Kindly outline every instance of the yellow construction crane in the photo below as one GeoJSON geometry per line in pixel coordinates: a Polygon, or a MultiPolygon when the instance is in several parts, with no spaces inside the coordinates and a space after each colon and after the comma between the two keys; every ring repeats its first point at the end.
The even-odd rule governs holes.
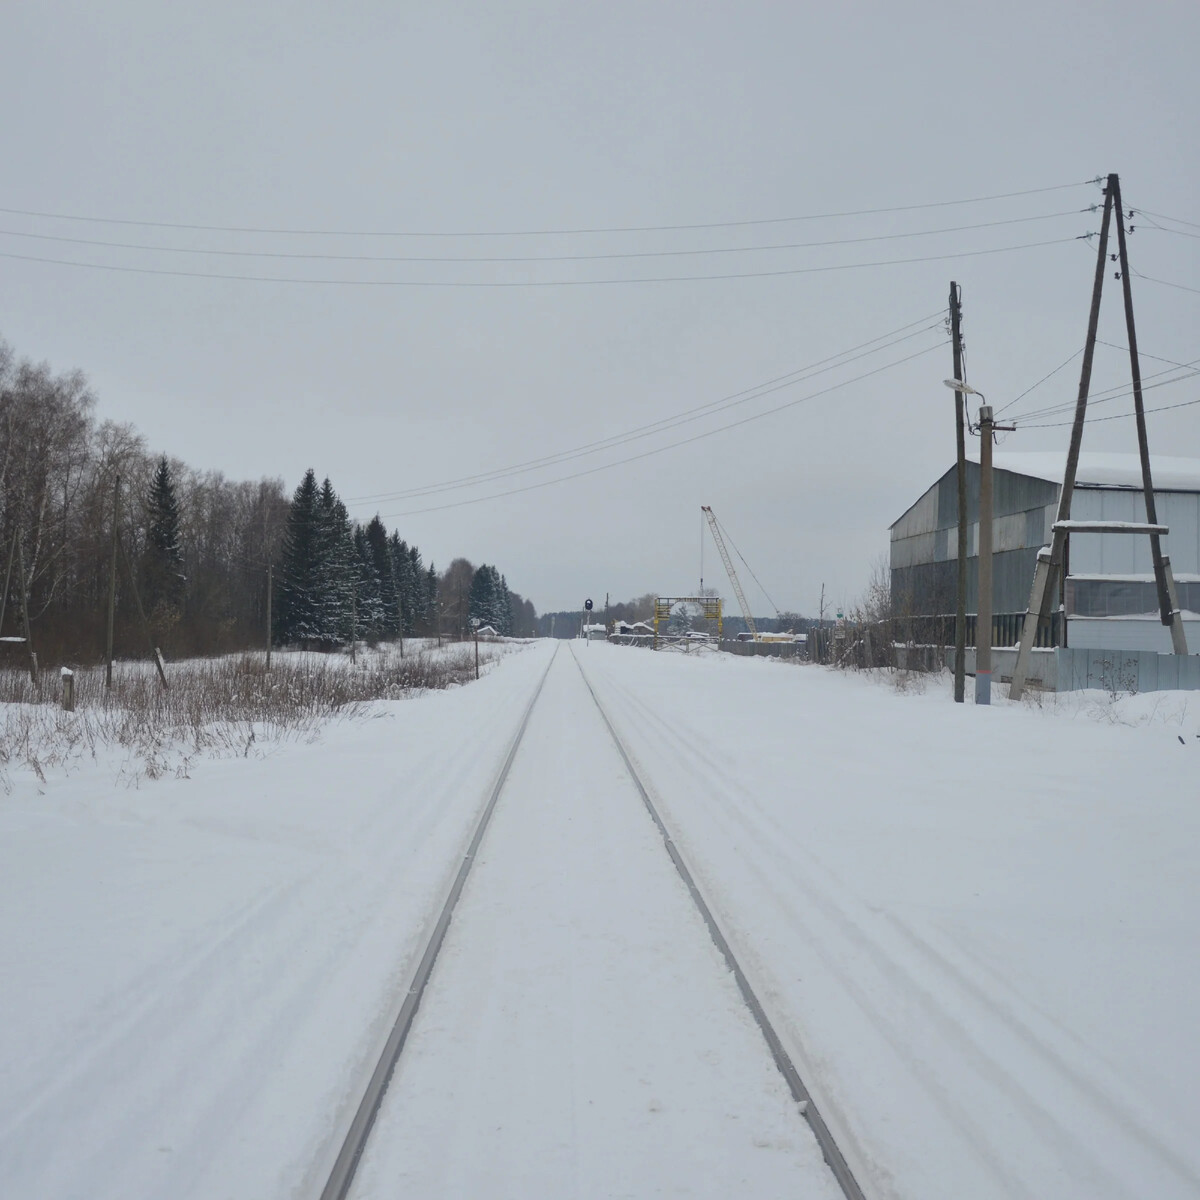
{"type": "Polygon", "coordinates": [[[746,599],[725,544],[718,522],[710,506],[700,506],[707,521],[749,631],[755,643],[761,640],[746,599]]]}

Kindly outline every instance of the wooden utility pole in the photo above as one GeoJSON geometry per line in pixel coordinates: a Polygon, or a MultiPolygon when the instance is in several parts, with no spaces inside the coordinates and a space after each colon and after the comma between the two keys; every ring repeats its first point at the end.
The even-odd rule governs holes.
{"type": "Polygon", "coordinates": [[[29,605],[29,594],[23,552],[23,544],[18,536],[17,541],[17,548],[22,590],[22,609],[24,633],[29,653],[31,682],[36,686],[38,682],[38,667],[37,656],[33,647],[28,609],[29,605]]]}
{"type": "Polygon", "coordinates": [[[1176,654],[1186,654],[1186,643],[1168,559],[1162,556],[1158,522],[1153,518],[1155,507],[1141,395],[1140,369],[1137,355],[1118,175],[1110,174],[1107,179],[1092,298],[1077,402],[1051,546],[1039,552],[1010,691],[1011,700],[1022,697],[1038,625],[1049,617],[1063,568],[1067,540],[1072,527],[1070,516],[1086,411],[1108,249],[1109,230],[1115,208],[1117,216],[1118,243],[1133,374],[1135,409],[1148,522],[1144,525],[1127,524],[1110,532],[1149,533],[1162,621],[1171,627],[1173,649],[1176,654]]]}
{"type": "Polygon", "coordinates": [[[273,564],[268,563],[266,609],[266,668],[270,671],[271,665],[273,632],[272,627],[273,571],[273,564]]]}
{"type": "Polygon", "coordinates": [[[117,573],[120,482],[120,476],[117,475],[114,486],[112,517],[110,570],[108,595],[105,687],[111,691],[113,674],[114,634],[117,573]]]}
{"type": "Polygon", "coordinates": [[[357,587],[353,585],[351,600],[352,600],[351,611],[352,618],[350,635],[351,637],[350,646],[352,663],[356,663],[357,604],[357,587]]]}
{"type": "MultiPolygon", "coordinates": [[[[1112,202],[1115,210],[1120,268],[1131,368],[1136,425],[1145,503],[1147,525],[1158,526],[1152,480],[1134,316],[1124,219],[1118,175],[1109,175],[1109,189],[1113,194],[1112,202]]],[[[1187,645],[1169,561],[1162,553],[1159,533],[1150,533],[1151,553],[1162,623],[1171,629],[1173,653],[1187,655],[1187,645]]]]}
{"type": "Polygon", "coordinates": [[[0,596],[0,634],[2,634],[8,596],[10,587],[12,567],[17,545],[17,529],[14,523],[14,532],[10,547],[10,554],[8,560],[3,596],[0,596]]]}
{"type": "Polygon", "coordinates": [[[137,585],[136,575],[124,544],[119,542],[120,550],[128,572],[138,614],[151,651],[151,657],[155,664],[162,688],[166,691],[168,684],[164,664],[160,650],[155,643],[152,631],[144,610],[137,585]]]}
{"type": "MultiPolygon", "coordinates": [[[[966,598],[967,580],[967,508],[965,462],[964,396],[962,392],[955,390],[957,465],[957,566],[954,675],[954,701],[963,704],[965,697],[966,598]]],[[[949,298],[954,380],[962,380],[961,299],[958,285],[951,280],[949,298]]]]}

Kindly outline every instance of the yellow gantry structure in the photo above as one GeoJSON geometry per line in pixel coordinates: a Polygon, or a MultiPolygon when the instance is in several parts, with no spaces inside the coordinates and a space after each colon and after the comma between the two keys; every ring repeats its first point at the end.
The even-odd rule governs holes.
{"type": "Polygon", "coordinates": [[[706,619],[716,619],[719,644],[723,633],[722,601],[719,597],[703,596],[689,596],[687,597],[656,597],[654,617],[654,648],[657,650],[660,622],[668,620],[675,605],[681,603],[697,605],[706,619]]]}

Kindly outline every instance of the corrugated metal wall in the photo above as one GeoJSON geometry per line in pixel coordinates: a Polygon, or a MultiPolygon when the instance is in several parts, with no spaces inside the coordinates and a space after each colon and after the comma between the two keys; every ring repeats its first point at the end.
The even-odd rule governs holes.
{"type": "MultiPolygon", "coordinates": [[[[957,476],[953,466],[893,525],[891,547],[891,590],[900,615],[926,616],[953,614],[957,581],[957,476]]],[[[995,470],[993,542],[994,612],[1002,630],[1014,628],[1008,618],[1026,611],[1038,550],[1051,541],[1059,484],[999,469],[995,470]]],[[[1067,562],[1071,575],[1147,575],[1152,572],[1149,539],[1142,535],[1076,533],[1069,540],[1067,562]]],[[[1155,491],[1158,520],[1172,531],[1162,542],[1176,576],[1200,575],[1200,493],[1155,491]]],[[[1072,504],[1072,519],[1145,522],[1143,492],[1131,488],[1077,487],[1072,504]]],[[[966,463],[968,548],[966,610],[971,615],[977,611],[979,464],[966,463]]],[[[1081,638],[1110,637],[1078,626],[1081,638]]],[[[1111,637],[1130,636],[1132,631],[1112,629],[1111,637]]]]}
{"type": "MultiPolygon", "coordinates": [[[[918,616],[951,613],[955,606],[957,571],[957,469],[951,468],[892,527],[891,559],[893,595],[902,609],[918,616]]],[[[997,615],[1025,611],[1038,549],[1046,543],[1057,502],[1058,485],[997,469],[994,476],[993,569],[994,592],[993,607],[997,615]]],[[[979,464],[966,463],[968,531],[967,611],[973,613],[977,607],[977,566],[979,490],[979,464]]]]}

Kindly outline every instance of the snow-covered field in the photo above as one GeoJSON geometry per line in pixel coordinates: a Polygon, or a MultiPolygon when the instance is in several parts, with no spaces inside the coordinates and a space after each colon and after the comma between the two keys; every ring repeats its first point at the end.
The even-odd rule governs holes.
{"type": "MultiPolygon", "coordinates": [[[[824,669],[722,655],[669,655],[589,643],[559,649],[383,1111],[354,1194],[495,1197],[679,1194],[832,1197],[833,1186],[616,756],[580,676],[581,667],[618,727],[726,931],[872,1199],[1181,1197],[1200,1195],[1200,1038],[1193,1012],[1200,985],[1199,805],[1200,701],[1182,694],[1119,700],[1095,694],[1042,705],[953,706],[941,681],[909,694],[824,669]]],[[[545,642],[508,655],[475,684],[373,705],[368,719],[327,725],[315,744],[279,744],[269,756],[194,761],[187,778],[119,788],[103,755],[42,779],[14,767],[0,822],[0,1195],[55,1200],[315,1197],[497,770],[556,646],[545,642]]]]}
{"type": "Polygon", "coordinates": [[[954,706],[941,686],[903,697],[860,677],[717,655],[691,659],[600,649],[580,656],[674,825],[683,848],[808,1071],[869,1196],[1078,1199],[1200,1196],[1200,1033],[1194,1010],[1200,991],[1200,740],[1200,708],[1188,693],[1113,700],[1097,692],[1043,708],[954,706]]]}

